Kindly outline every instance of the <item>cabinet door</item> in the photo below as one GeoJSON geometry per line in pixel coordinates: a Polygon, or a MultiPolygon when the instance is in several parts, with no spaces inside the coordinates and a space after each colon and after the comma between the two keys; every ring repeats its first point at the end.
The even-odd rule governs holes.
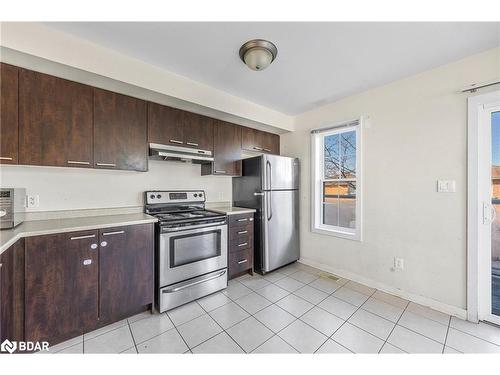
{"type": "Polygon", "coordinates": [[[19,76],[19,164],[78,167],[92,167],[92,87],[85,85],[21,68],[19,76]]]}
{"type": "Polygon", "coordinates": [[[242,129],[242,149],[253,151],[258,151],[262,153],[263,149],[261,132],[255,129],[244,127],[242,129]]]}
{"type": "Polygon", "coordinates": [[[0,63],[0,147],[0,164],[18,164],[18,68],[7,64],[0,63]]]}
{"type": "Polygon", "coordinates": [[[113,322],[145,309],[144,307],[152,303],[154,294],[154,237],[153,224],[141,224],[100,230],[100,244],[99,257],[100,271],[99,275],[100,299],[100,307],[99,312],[101,323],[113,322]]]}
{"type": "Polygon", "coordinates": [[[99,168],[147,171],[147,154],[148,150],[147,139],[146,101],[99,89],[94,89],[94,167],[99,168]]]}
{"type": "Polygon", "coordinates": [[[24,239],[21,239],[2,253],[0,256],[0,343],[7,339],[14,341],[20,341],[24,340],[24,239]]]}
{"type": "Polygon", "coordinates": [[[64,340],[81,334],[94,328],[98,318],[98,231],[84,231],[68,233],[25,238],[25,336],[28,341],[48,341],[52,345],[64,340]]]}
{"type": "Polygon", "coordinates": [[[264,133],[264,141],[263,146],[264,152],[270,153],[272,154],[279,155],[280,153],[280,139],[279,135],[271,133],[264,133]]]}
{"type": "Polygon", "coordinates": [[[240,176],[241,174],[241,127],[233,124],[222,121],[217,121],[214,127],[214,159],[212,172],[217,175],[240,176]]]}
{"type": "Polygon", "coordinates": [[[208,117],[185,111],[183,113],[184,144],[188,147],[205,150],[213,151],[213,124],[215,120],[208,117]]]}
{"type": "Polygon", "coordinates": [[[184,144],[183,127],[183,115],[184,111],[154,103],[148,103],[148,142],[166,145],[178,145],[180,146],[184,144]]]}

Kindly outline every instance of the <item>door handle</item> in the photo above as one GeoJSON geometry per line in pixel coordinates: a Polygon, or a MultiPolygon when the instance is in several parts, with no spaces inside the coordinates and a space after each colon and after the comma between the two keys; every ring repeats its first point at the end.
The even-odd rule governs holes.
{"type": "Polygon", "coordinates": [[[196,147],[200,145],[197,143],[190,142],[186,142],[186,144],[192,146],[196,146],[196,147]]]}
{"type": "Polygon", "coordinates": [[[214,170],[214,173],[219,174],[227,174],[227,171],[225,170],[214,170]]]}
{"type": "Polygon", "coordinates": [[[96,166],[114,167],[116,167],[116,164],[112,163],[96,163],[96,166]]]}
{"type": "Polygon", "coordinates": [[[254,192],[253,195],[256,196],[264,196],[264,193],[262,192],[254,192]]]}
{"type": "Polygon", "coordinates": [[[100,245],[102,246],[100,247],[106,247],[107,246],[107,242],[106,241],[102,241],[100,245]]]}
{"type": "Polygon", "coordinates": [[[239,264],[243,264],[247,262],[249,260],[245,259],[237,262],[239,264]]]}
{"type": "Polygon", "coordinates": [[[183,144],[183,142],[178,140],[172,139],[170,139],[169,142],[172,143],[179,144],[183,144]]]}
{"type": "Polygon", "coordinates": [[[248,220],[248,218],[240,218],[242,219],[237,219],[237,222],[244,222],[248,220]]]}
{"type": "Polygon", "coordinates": [[[91,259],[86,259],[83,261],[83,265],[88,266],[86,265],[91,265],[92,261],[91,259]]]}
{"type": "Polygon", "coordinates": [[[115,235],[119,234],[123,234],[124,232],[124,230],[120,230],[122,231],[118,231],[103,233],[103,236],[115,235]]]}
{"type": "Polygon", "coordinates": [[[68,159],[67,164],[82,165],[90,165],[90,162],[86,161],[77,161],[69,160],[68,159]]]}
{"type": "Polygon", "coordinates": [[[254,146],[253,149],[259,151],[263,151],[264,149],[260,147],[254,146]]]}
{"type": "Polygon", "coordinates": [[[11,161],[14,159],[11,157],[0,157],[0,160],[6,160],[11,161]]]}
{"type": "Polygon", "coordinates": [[[91,235],[86,235],[80,236],[70,237],[70,240],[77,240],[90,238],[94,238],[96,236],[93,234],[91,235]]]}
{"type": "Polygon", "coordinates": [[[242,231],[237,232],[238,235],[245,234],[249,232],[246,230],[242,231]]]}
{"type": "Polygon", "coordinates": [[[242,247],[248,245],[248,243],[246,242],[244,243],[242,243],[237,245],[238,247],[242,247]]]}

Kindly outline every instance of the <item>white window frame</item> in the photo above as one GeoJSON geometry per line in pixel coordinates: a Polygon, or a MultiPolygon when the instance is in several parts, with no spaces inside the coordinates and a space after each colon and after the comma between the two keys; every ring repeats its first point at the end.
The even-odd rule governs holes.
{"type": "Polygon", "coordinates": [[[312,174],[311,199],[311,231],[316,233],[329,235],[346,239],[362,241],[362,224],[363,220],[362,215],[363,188],[362,181],[362,137],[363,119],[359,118],[318,129],[314,129],[311,133],[311,168],[312,174]],[[356,133],[356,206],[355,212],[356,216],[356,227],[352,229],[341,227],[322,224],[323,210],[322,197],[323,199],[322,188],[324,165],[324,145],[323,140],[325,136],[341,133],[354,130],[356,133]]]}

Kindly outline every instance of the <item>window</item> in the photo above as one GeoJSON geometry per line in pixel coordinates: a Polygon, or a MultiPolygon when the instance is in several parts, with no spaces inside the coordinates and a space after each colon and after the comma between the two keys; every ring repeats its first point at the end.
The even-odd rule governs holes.
{"type": "Polygon", "coordinates": [[[361,136],[360,120],[355,120],[338,126],[314,130],[312,134],[313,200],[312,231],[330,234],[341,237],[361,240],[361,160],[360,156],[361,136]]]}

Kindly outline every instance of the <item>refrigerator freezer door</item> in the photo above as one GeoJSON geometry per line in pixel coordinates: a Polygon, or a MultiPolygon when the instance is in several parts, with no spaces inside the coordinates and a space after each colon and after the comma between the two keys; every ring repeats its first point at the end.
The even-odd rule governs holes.
{"type": "Polygon", "coordinates": [[[268,272],[299,259],[299,192],[295,190],[287,191],[266,191],[262,201],[262,228],[264,236],[261,251],[261,271],[268,272]]]}
{"type": "Polygon", "coordinates": [[[299,188],[299,160],[296,158],[292,158],[275,155],[263,155],[262,158],[263,190],[291,190],[299,188]]]}

